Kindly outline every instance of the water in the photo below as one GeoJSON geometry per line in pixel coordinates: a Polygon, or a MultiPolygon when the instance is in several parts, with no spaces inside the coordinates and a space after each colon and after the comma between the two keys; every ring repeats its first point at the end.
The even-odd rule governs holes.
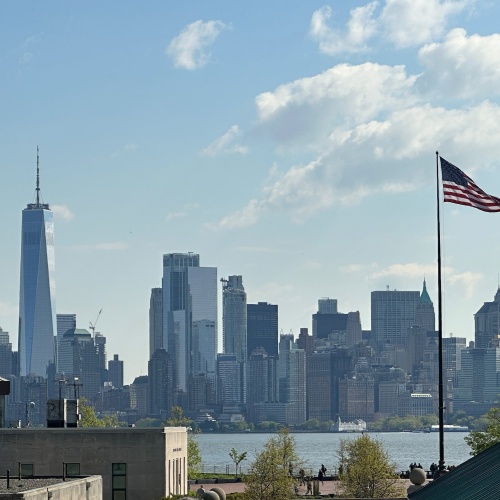
{"type": "MultiPolygon", "coordinates": [[[[241,463],[244,472],[254,458],[256,452],[262,450],[264,443],[274,434],[262,433],[220,434],[207,434],[199,434],[196,438],[199,444],[203,465],[203,472],[234,473],[235,466],[228,454],[233,447],[238,453],[247,452],[247,459],[241,463]]],[[[411,462],[421,463],[425,469],[429,469],[431,463],[439,461],[439,433],[402,433],[369,433],[370,437],[378,439],[388,452],[392,461],[396,463],[397,470],[407,470],[411,462]]],[[[336,470],[337,464],[336,453],[341,439],[355,439],[359,434],[315,433],[294,433],[294,437],[298,456],[305,462],[306,473],[312,472],[316,473],[321,464],[325,465],[330,473],[336,470]]],[[[457,432],[453,433],[445,433],[445,465],[458,465],[470,458],[470,449],[464,440],[467,432],[457,432]]]]}

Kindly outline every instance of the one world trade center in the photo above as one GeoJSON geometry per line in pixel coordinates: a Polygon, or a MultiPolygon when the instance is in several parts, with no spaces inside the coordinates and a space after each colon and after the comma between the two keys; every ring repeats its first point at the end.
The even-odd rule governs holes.
{"type": "Polygon", "coordinates": [[[54,229],[53,216],[48,204],[42,202],[40,198],[39,167],[38,147],[37,149],[36,201],[27,205],[22,214],[22,225],[20,289],[18,350],[21,376],[32,375],[47,377],[47,369],[50,363],[54,363],[54,335],[56,323],[55,300],[55,284],[54,229]]]}

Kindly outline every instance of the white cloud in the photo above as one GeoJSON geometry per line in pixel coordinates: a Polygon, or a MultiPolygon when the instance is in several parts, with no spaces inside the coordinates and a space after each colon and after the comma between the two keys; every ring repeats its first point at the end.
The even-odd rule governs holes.
{"type": "Polygon", "coordinates": [[[169,221],[174,219],[181,218],[187,216],[187,212],[183,211],[176,211],[172,212],[169,212],[166,217],[166,220],[169,221]]]}
{"type": "Polygon", "coordinates": [[[447,277],[446,279],[452,286],[457,285],[462,286],[465,290],[466,297],[469,299],[473,297],[478,285],[481,281],[483,277],[480,273],[466,272],[458,274],[453,274],[447,277]]]}
{"type": "Polygon", "coordinates": [[[416,100],[413,91],[415,77],[407,75],[404,66],[390,66],[371,63],[366,63],[358,65],[339,64],[315,76],[300,79],[278,86],[275,90],[259,94],[256,98],[257,111],[261,123],[259,128],[281,145],[292,144],[296,147],[305,144],[310,147],[324,144],[329,132],[337,126],[350,126],[367,121],[391,110],[407,106],[416,100]]]}
{"type": "Polygon", "coordinates": [[[329,26],[328,23],[332,16],[332,9],[328,6],[324,6],[313,13],[310,25],[310,36],[319,42],[320,51],[329,55],[334,55],[343,52],[358,52],[367,50],[366,42],[376,34],[377,28],[374,12],[379,3],[375,1],[363,6],[355,8],[350,11],[350,18],[348,22],[346,30],[337,30],[329,26]]]}
{"type": "Polygon", "coordinates": [[[67,206],[63,205],[51,205],[51,209],[54,214],[55,218],[60,220],[67,221],[67,222],[73,220],[74,216],[74,214],[67,206]]]}
{"type": "Polygon", "coordinates": [[[220,33],[227,25],[222,22],[217,20],[213,20],[205,22],[198,20],[188,25],[177,37],[172,39],[166,50],[166,54],[172,58],[176,67],[192,70],[197,69],[207,64],[211,56],[210,47],[213,44],[220,33]]]}
{"type": "Polygon", "coordinates": [[[243,134],[237,125],[232,125],[224,134],[202,150],[202,154],[206,156],[214,156],[220,153],[233,153],[244,154],[248,153],[248,148],[236,142],[237,138],[243,134]]]}
{"type": "Polygon", "coordinates": [[[391,265],[386,268],[373,272],[370,276],[371,279],[376,279],[390,276],[408,278],[422,278],[428,275],[434,275],[436,272],[436,265],[434,264],[406,263],[408,264],[395,264],[391,265]]]}
{"type": "Polygon", "coordinates": [[[418,54],[420,62],[425,66],[425,72],[419,79],[418,84],[422,86],[424,91],[431,93],[460,98],[474,98],[482,96],[498,96],[500,92],[500,33],[487,36],[472,35],[468,37],[465,30],[457,28],[449,32],[442,43],[435,43],[422,47],[418,54]]]}
{"type": "MultiPolygon", "coordinates": [[[[221,228],[241,228],[254,224],[268,212],[286,211],[297,221],[303,221],[313,214],[334,205],[348,205],[357,204],[366,197],[378,193],[409,192],[429,183],[428,169],[422,167],[426,162],[431,166],[434,161],[432,152],[439,148],[447,158],[460,157],[463,167],[474,165],[479,151],[483,163],[497,159],[500,155],[500,107],[494,103],[485,102],[473,107],[456,110],[449,110],[439,107],[435,108],[429,105],[415,106],[392,112],[384,121],[372,121],[334,132],[330,135],[330,149],[316,159],[303,166],[293,166],[276,180],[263,188],[261,197],[252,199],[245,207],[224,218],[215,226],[221,228]]],[[[466,168],[470,172],[474,169],[466,168]]]]}
{"type": "Polygon", "coordinates": [[[324,6],[314,12],[311,18],[309,35],[318,42],[320,51],[329,55],[367,51],[369,47],[366,43],[376,37],[381,37],[392,43],[398,48],[405,48],[431,42],[443,36],[448,25],[449,19],[473,5],[475,0],[386,0],[379,15],[375,14],[381,4],[376,0],[351,10],[345,29],[329,26],[333,13],[329,6],[324,6]]]}
{"type": "Polygon", "coordinates": [[[32,53],[28,52],[24,52],[21,56],[19,62],[24,65],[30,63],[33,59],[34,57],[32,53]]]}
{"type": "Polygon", "coordinates": [[[473,2],[469,0],[387,0],[380,16],[380,22],[383,26],[386,37],[398,47],[403,48],[418,45],[432,41],[441,36],[445,30],[450,17],[461,12],[473,2]]]}

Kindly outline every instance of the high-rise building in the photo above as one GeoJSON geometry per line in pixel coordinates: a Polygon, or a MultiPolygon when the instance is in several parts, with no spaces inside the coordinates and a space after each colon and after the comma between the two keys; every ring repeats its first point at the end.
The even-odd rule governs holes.
{"type": "Polygon", "coordinates": [[[323,298],[318,300],[318,313],[323,314],[335,314],[338,312],[337,307],[337,299],[325,298],[323,298]]]}
{"type": "Polygon", "coordinates": [[[373,291],[371,294],[371,332],[374,339],[379,350],[384,350],[386,343],[406,347],[407,330],[416,324],[415,319],[416,309],[420,299],[420,293],[417,291],[409,291],[388,290],[384,291],[373,291]]]}
{"type": "Polygon", "coordinates": [[[242,369],[243,364],[238,361],[236,354],[217,354],[217,402],[225,407],[237,408],[246,403],[246,396],[243,381],[247,379],[243,376],[242,369]]]}
{"type": "Polygon", "coordinates": [[[124,370],[123,365],[123,361],[119,359],[119,355],[114,353],[113,360],[108,361],[108,379],[112,384],[113,388],[122,388],[123,386],[124,370]]]}
{"type": "Polygon", "coordinates": [[[170,411],[174,404],[173,364],[169,354],[163,349],[159,349],[154,352],[148,363],[148,414],[156,418],[160,418],[164,419],[169,416],[170,411]]]}
{"type": "Polygon", "coordinates": [[[14,375],[13,365],[12,346],[9,340],[9,334],[0,328],[0,376],[6,377],[14,375]]]}
{"type": "Polygon", "coordinates": [[[29,374],[46,377],[49,364],[53,364],[55,360],[54,338],[56,331],[55,292],[55,284],[54,229],[53,216],[48,204],[42,202],[40,198],[39,169],[38,149],[37,151],[37,162],[36,195],[35,202],[28,204],[22,213],[22,223],[20,289],[18,350],[20,359],[20,372],[23,376],[29,374]]]}
{"type": "MultiPolygon", "coordinates": [[[[163,277],[162,284],[163,306],[163,341],[164,347],[170,355],[174,366],[174,376],[176,388],[186,393],[188,388],[188,377],[195,371],[195,360],[201,357],[199,352],[194,352],[193,345],[193,324],[200,322],[213,322],[213,329],[198,328],[199,333],[209,335],[214,345],[209,351],[214,353],[213,367],[215,372],[215,354],[217,350],[217,269],[213,267],[200,267],[199,255],[191,253],[184,254],[178,253],[172,253],[163,255],[163,277]]],[[[198,345],[206,345],[207,338],[198,338],[198,345]]]]}
{"type": "Polygon", "coordinates": [[[235,276],[229,276],[227,280],[223,280],[223,349],[225,354],[235,354],[239,362],[244,362],[248,359],[247,352],[247,298],[242,281],[242,276],[235,276]]]}
{"type": "Polygon", "coordinates": [[[133,382],[130,386],[130,408],[136,411],[139,419],[144,417],[147,415],[148,407],[148,375],[141,375],[143,376],[136,377],[133,382]]]}
{"type": "Polygon", "coordinates": [[[288,403],[288,424],[297,425],[306,421],[306,352],[302,349],[297,349],[293,341],[293,335],[280,335],[279,352],[278,370],[279,380],[279,401],[282,403],[288,403]]]}
{"type": "Polygon", "coordinates": [[[415,316],[415,325],[419,327],[425,331],[435,331],[435,313],[433,303],[430,298],[426,288],[426,282],[424,279],[423,285],[423,289],[420,295],[419,300],[416,307],[415,316]]]}
{"type": "Polygon", "coordinates": [[[249,359],[252,355],[252,352],[256,349],[264,349],[268,357],[278,357],[278,306],[270,304],[266,302],[259,302],[256,304],[247,304],[247,351],[249,359]]]}
{"type": "Polygon", "coordinates": [[[57,329],[56,350],[57,372],[60,373],[58,359],[58,354],[60,342],[62,341],[64,334],[70,330],[74,331],[76,327],[76,314],[57,314],[56,317],[57,329]]]}
{"type": "Polygon", "coordinates": [[[156,350],[164,347],[163,342],[163,301],[162,288],[153,288],[151,291],[149,315],[149,357],[151,357],[156,350]]]}
{"type": "Polygon", "coordinates": [[[474,315],[475,327],[475,348],[483,348],[492,347],[494,342],[500,334],[500,286],[495,295],[493,302],[485,302],[478,312],[474,315]]]}

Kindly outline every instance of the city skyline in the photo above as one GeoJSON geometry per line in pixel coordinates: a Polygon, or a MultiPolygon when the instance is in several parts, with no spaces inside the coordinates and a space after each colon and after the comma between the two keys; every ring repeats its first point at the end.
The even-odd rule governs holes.
{"type": "MultiPolygon", "coordinates": [[[[0,176],[4,186],[0,304],[0,325],[16,347],[18,340],[21,210],[32,185],[36,144],[40,145],[44,197],[50,201],[56,224],[57,314],[77,314],[79,328],[87,328],[102,308],[97,328],[107,339],[108,356],[118,353],[125,366],[125,384],[146,373],[149,356],[149,308],[151,289],[160,286],[163,253],[192,251],[201,254],[204,265],[217,267],[219,277],[243,275],[248,303],[266,302],[280,306],[278,329],[298,335],[300,327],[312,328],[311,318],[321,297],[337,298],[339,312],[359,311],[362,329],[370,328],[370,293],[388,289],[419,291],[425,277],[430,297],[437,308],[435,150],[466,173],[488,192],[499,197],[500,114],[497,67],[500,61],[499,5],[482,2],[438,0],[361,2],[284,2],[237,5],[227,1],[192,2],[188,5],[153,1],[145,8],[128,1],[112,6],[93,1],[82,5],[29,3],[30,8],[9,0],[0,6],[0,51],[4,130],[0,176]]],[[[496,215],[447,204],[443,207],[444,333],[474,339],[474,315],[483,303],[492,300],[498,287],[497,255],[500,244],[494,228],[496,215]]],[[[218,287],[219,352],[222,348],[222,288],[218,287]]]]}

